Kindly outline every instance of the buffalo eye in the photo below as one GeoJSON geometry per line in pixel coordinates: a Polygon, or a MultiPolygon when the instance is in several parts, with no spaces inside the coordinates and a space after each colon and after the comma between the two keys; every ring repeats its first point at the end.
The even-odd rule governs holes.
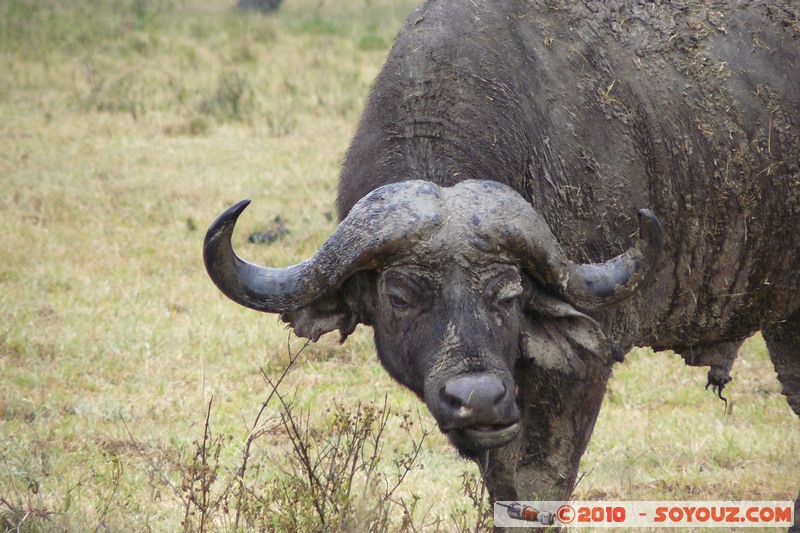
{"type": "Polygon", "coordinates": [[[514,282],[503,285],[495,295],[494,299],[496,307],[505,311],[510,311],[518,299],[523,293],[521,285],[519,282],[514,282]]]}
{"type": "Polygon", "coordinates": [[[430,282],[426,277],[419,275],[416,268],[405,266],[395,266],[386,270],[383,275],[382,299],[388,309],[399,314],[407,313],[413,310],[420,311],[429,301],[429,295],[435,291],[430,282]]]}
{"type": "Polygon", "coordinates": [[[497,300],[497,305],[502,308],[507,309],[511,309],[516,301],[517,300],[517,296],[515,294],[515,296],[504,298],[498,301],[497,300]]]}
{"type": "Polygon", "coordinates": [[[410,306],[406,300],[399,296],[395,294],[388,294],[388,300],[391,306],[395,309],[400,311],[407,310],[410,306]]]}

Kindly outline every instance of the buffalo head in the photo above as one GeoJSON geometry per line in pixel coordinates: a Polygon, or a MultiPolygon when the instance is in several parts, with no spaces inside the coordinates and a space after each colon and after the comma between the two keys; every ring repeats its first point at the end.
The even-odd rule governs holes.
{"type": "Polygon", "coordinates": [[[209,275],[222,292],[237,303],[264,312],[280,313],[298,335],[316,340],[325,333],[339,329],[342,341],[361,323],[373,326],[378,356],[388,373],[423,399],[441,427],[464,454],[507,445],[519,432],[519,416],[513,372],[518,357],[525,357],[544,367],[580,375],[586,353],[609,358],[601,330],[585,312],[620,302],[633,294],[652,271],[661,250],[661,227],[652,212],[640,210],[640,238],[630,250],[602,264],[577,264],[567,259],[541,215],[514,190],[496,182],[470,180],[445,189],[426,181],[409,181],[382,186],[360,200],[312,258],[285,268],[258,267],[241,259],[232,251],[231,236],[237,219],[249,202],[245,201],[228,208],[208,229],[203,254],[209,275]]]}

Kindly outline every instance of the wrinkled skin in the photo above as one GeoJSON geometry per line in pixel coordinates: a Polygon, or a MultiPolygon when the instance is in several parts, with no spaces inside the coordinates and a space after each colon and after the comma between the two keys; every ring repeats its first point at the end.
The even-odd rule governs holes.
{"type": "MultiPolygon", "coordinates": [[[[519,419],[512,368],[518,355],[519,319],[522,291],[519,271],[515,266],[495,264],[467,270],[457,265],[432,269],[430,264],[393,266],[382,272],[378,284],[378,309],[374,323],[376,348],[382,364],[392,376],[406,385],[424,400],[442,428],[463,453],[493,448],[506,444],[517,436],[519,419]],[[474,381],[477,393],[489,388],[496,396],[473,408],[456,392],[449,393],[447,376],[472,376],[486,374],[485,382],[474,381]],[[486,427],[475,429],[476,423],[486,427]]],[[[444,257],[435,262],[445,266],[444,257]]]]}
{"type": "Polygon", "coordinates": [[[380,361],[394,378],[420,395],[461,453],[479,459],[493,499],[568,499],[615,361],[635,345],[676,350],[692,365],[710,366],[709,383],[719,391],[730,381],[730,370],[742,340],[762,329],[788,403],[800,415],[800,32],[800,7],[791,1],[561,2],[546,0],[429,0],[408,17],[375,84],[342,168],[336,202],[342,223],[315,260],[281,270],[235,267],[221,227],[232,224],[240,209],[210,228],[205,261],[213,280],[235,301],[262,311],[281,313],[299,335],[313,338],[338,329],[344,340],[359,322],[373,327],[380,361]],[[663,225],[663,243],[654,218],[639,215],[639,238],[651,246],[636,245],[636,211],[650,207],[663,225]],[[519,200],[531,208],[514,219],[503,216],[519,200]],[[392,186],[420,179],[426,185],[392,186]]]}

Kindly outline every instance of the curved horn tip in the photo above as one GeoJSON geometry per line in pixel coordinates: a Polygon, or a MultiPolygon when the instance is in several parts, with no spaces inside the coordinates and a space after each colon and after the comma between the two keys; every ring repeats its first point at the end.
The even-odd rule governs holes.
{"type": "Polygon", "coordinates": [[[234,221],[239,217],[244,210],[248,207],[251,202],[251,199],[244,199],[229,207],[218,216],[216,221],[222,222],[227,220],[234,221]]]}
{"type": "Polygon", "coordinates": [[[581,311],[591,311],[619,303],[635,294],[653,274],[663,250],[663,229],[657,217],[649,209],[638,209],[639,239],[634,246],[622,254],[603,263],[591,264],[579,264],[571,263],[571,274],[568,280],[568,286],[564,291],[565,297],[581,311]]]}
{"type": "Polygon", "coordinates": [[[640,238],[646,240],[650,245],[660,246],[663,238],[663,229],[659,220],[651,210],[644,208],[638,210],[639,234],[640,238]]]}
{"type": "Polygon", "coordinates": [[[242,212],[243,212],[252,201],[248,199],[244,199],[229,207],[219,215],[209,227],[206,233],[205,241],[206,245],[213,237],[221,232],[234,226],[242,212]]]}
{"type": "Polygon", "coordinates": [[[249,199],[243,199],[231,206],[227,211],[236,211],[237,213],[241,213],[251,202],[251,200],[249,199]]]}

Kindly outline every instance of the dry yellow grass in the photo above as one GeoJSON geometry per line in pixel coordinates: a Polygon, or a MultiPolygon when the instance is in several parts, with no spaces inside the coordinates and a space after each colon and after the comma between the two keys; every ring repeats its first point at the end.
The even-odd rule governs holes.
{"type": "MultiPolygon", "coordinates": [[[[227,437],[219,459],[223,478],[239,466],[241,449],[267,391],[258,369],[278,375],[287,356],[286,332],[274,318],[243,309],[222,297],[205,276],[200,251],[204,228],[222,208],[246,196],[254,199],[235,241],[242,255],[260,263],[285,264],[307,257],[330,232],[337,169],[372,81],[401,21],[414,2],[382,0],[287,1],[276,16],[237,16],[224,1],[192,2],[141,1],[48,3],[11,0],[0,4],[0,406],[0,496],[12,505],[0,506],[0,519],[20,520],[15,511],[31,511],[27,524],[46,530],[180,530],[185,508],[160,473],[180,489],[187,461],[202,438],[207,404],[214,397],[210,429],[227,437]],[[272,246],[248,245],[247,232],[260,230],[280,214],[291,234],[272,246]]],[[[783,400],[762,343],[754,339],[733,369],[732,414],[723,416],[721,403],[703,390],[705,370],[685,367],[677,356],[637,352],[619,366],[583,466],[589,473],[579,486],[578,497],[598,499],[791,499],[800,485],[800,425],[783,400]]],[[[309,411],[311,429],[326,431],[334,402],[354,410],[359,399],[381,403],[386,395],[396,413],[415,413],[420,404],[385,375],[374,356],[369,331],[362,328],[342,347],[331,336],[308,348],[282,387],[296,394],[295,406],[309,411]]],[[[450,515],[468,507],[458,475],[476,468],[458,459],[440,434],[427,438],[420,457],[424,468],[412,471],[401,490],[407,502],[416,494],[445,531],[456,526],[450,515]]],[[[276,433],[257,442],[265,480],[277,475],[288,441],[276,433]]],[[[390,421],[385,440],[386,467],[407,444],[397,416],[390,421]]],[[[215,526],[224,530],[231,522],[220,510],[215,526]]],[[[422,408],[422,425],[430,429],[434,423],[422,408]]],[[[266,416],[278,417],[277,405],[266,416]]]]}

